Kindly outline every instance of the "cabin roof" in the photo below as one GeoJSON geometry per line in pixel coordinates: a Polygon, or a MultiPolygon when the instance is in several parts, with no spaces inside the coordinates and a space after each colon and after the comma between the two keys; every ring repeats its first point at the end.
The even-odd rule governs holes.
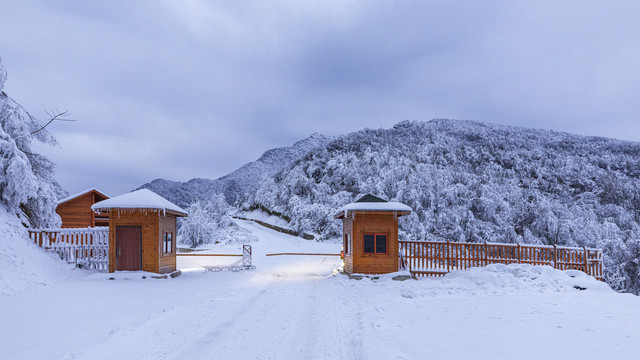
{"type": "Polygon", "coordinates": [[[103,196],[107,198],[111,198],[103,192],[94,187],[91,188],[87,189],[78,193],[69,196],[62,199],[58,200],[57,205],[59,205],[66,202],[74,199],[84,195],[91,192],[92,191],[94,191],[103,196]]]}
{"type": "Polygon", "coordinates": [[[164,211],[169,211],[174,213],[178,216],[188,216],[186,211],[157,194],[147,188],[117,196],[97,203],[91,206],[92,210],[97,211],[108,211],[112,209],[154,209],[164,211]]]}
{"type": "Polygon", "coordinates": [[[407,205],[397,202],[390,202],[374,196],[370,194],[366,194],[355,202],[346,205],[339,209],[333,216],[337,219],[343,217],[349,211],[391,211],[400,212],[400,215],[409,215],[413,210],[407,205]]]}
{"type": "Polygon", "coordinates": [[[359,203],[363,203],[361,202],[369,203],[373,203],[388,202],[388,201],[370,194],[366,194],[359,199],[354,202],[359,203]]]}

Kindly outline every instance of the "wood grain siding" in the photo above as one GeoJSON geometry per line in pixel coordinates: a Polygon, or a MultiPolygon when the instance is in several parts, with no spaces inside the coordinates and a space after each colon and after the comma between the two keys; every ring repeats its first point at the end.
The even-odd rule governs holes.
{"type": "Polygon", "coordinates": [[[159,273],[169,273],[176,270],[176,235],[177,233],[176,216],[168,214],[164,216],[160,213],[159,222],[159,235],[157,240],[159,259],[159,273]],[[173,234],[172,239],[172,250],[170,254],[165,254],[163,250],[163,236],[165,232],[170,232],[173,234]]]}
{"type": "Polygon", "coordinates": [[[95,191],[91,191],[60,204],[56,208],[56,213],[61,217],[62,223],[62,228],[82,228],[100,226],[108,226],[108,215],[104,213],[97,215],[91,210],[91,206],[97,202],[107,199],[108,198],[95,191]],[[96,222],[96,216],[98,219],[96,222]]]}
{"type": "Polygon", "coordinates": [[[343,219],[343,240],[345,233],[349,238],[349,252],[344,254],[344,271],[348,273],[353,273],[353,260],[354,262],[353,251],[353,221],[350,219],[343,219]]]}
{"type": "Polygon", "coordinates": [[[142,230],[142,270],[157,273],[159,272],[159,254],[160,246],[157,240],[159,237],[159,216],[158,212],[152,211],[147,211],[143,210],[135,210],[131,211],[127,210],[120,211],[116,210],[111,210],[109,214],[110,219],[109,226],[109,272],[115,272],[116,256],[116,226],[140,226],[142,230]]]}
{"type": "Polygon", "coordinates": [[[369,274],[380,274],[394,272],[398,271],[398,219],[393,212],[369,211],[357,211],[351,225],[352,229],[352,263],[351,268],[347,268],[345,261],[345,272],[351,272],[369,274]],[[364,253],[364,233],[387,234],[387,254],[374,254],[364,253]]]}
{"type": "Polygon", "coordinates": [[[92,202],[92,193],[88,193],[68,201],[57,206],[56,211],[61,218],[62,222],[62,228],[77,228],[92,227],[92,212],[91,208],[92,202]]]}

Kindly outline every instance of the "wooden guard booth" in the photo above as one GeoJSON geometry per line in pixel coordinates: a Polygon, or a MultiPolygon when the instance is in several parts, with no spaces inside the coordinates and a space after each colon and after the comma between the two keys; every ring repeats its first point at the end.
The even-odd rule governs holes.
{"type": "Polygon", "coordinates": [[[56,212],[60,217],[62,221],[62,228],[80,228],[109,226],[108,214],[103,212],[96,212],[92,210],[91,206],[98,202],[108,199],[110,197],[96,188],[92,188],[60,200],[56,208],[56,212]]]}
{"type": "Polygon", "coordinates": [[[346,205],[335,213],[334,219],[343,219],[344,272],[348,273],[377,274],[389,273],[398,271],[398,217],[410,214],[412,209],[408,206],[397,202],[389,202],[368,193],[353,203],[346,205]]]}
{"type": "Polygon", "coordinates": [[[91,207],[95,211],[107,211],[109,215],[109,272],[126,270],[133,271],[139,270],[157,273],[169,273],[176,270],[176,247],[177,217],[186,217],[187,213],[176,205],[147,189],[142,189],[97,203],[91,207]]]}

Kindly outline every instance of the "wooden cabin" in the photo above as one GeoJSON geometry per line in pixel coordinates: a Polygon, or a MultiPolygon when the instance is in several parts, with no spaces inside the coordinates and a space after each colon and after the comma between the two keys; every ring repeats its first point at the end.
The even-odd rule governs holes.
{"type": "Polygon", "coordinates": [[[373,195],[367,194],[353,203],[345,205],[333,215],[335,219],[342,219],[343,223],[344,269],[345,273],[380,274],[389,273],[398,271],[398,217],[411,214],[411,208],[404,204],[396,202],[389,202],[373,195]]]}
{"type": "Polygon", "coordinates": [[[177,217],[187,217],[186,211],[151,191],[147,189],[142,189],[97,203],[92,206],[93,211],[103,211],[109,213],[109,272],[126,270],[133,271],[139,270],[157,273],[168,273],[176,271],[176,249],[177,217]]]}
{"type": "Polygon", "coordinates": [[[60,200],[56,208],[56,212],[60,217],[62,221],[62,228],[83,228],[92,227],[109,226],[109,219],[107,213],[100,212],[96,213],[90,207],[96,203],[110,198],[106,194],[95,188],[92,188],[81,192],[60,200]]]}

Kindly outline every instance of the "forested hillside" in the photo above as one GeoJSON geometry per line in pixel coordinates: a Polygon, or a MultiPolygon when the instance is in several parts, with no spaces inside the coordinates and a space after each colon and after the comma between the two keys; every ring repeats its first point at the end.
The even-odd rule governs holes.
{"type": "Polygon", "coordinates": [[[605,250],[606,280],[616,289],[640,293],[640,143],[595,137],[587,137],[551,131],[519,128],[467,121],[433,120],[428,122],[403,121],[390,129],[365,130],[345,135],[310,153],[262,184],[259,189],[244,196],[241,206],[248,209],[260,206],[290,218],[292,227],[301,231],[319,233],[324,239],[340,235],[341,223],[332,218],[334,211],[365,192],[410,205],[415,212],[401,221],[401,238],[478,242],[512,242],[597,247],[605,250]]]}

